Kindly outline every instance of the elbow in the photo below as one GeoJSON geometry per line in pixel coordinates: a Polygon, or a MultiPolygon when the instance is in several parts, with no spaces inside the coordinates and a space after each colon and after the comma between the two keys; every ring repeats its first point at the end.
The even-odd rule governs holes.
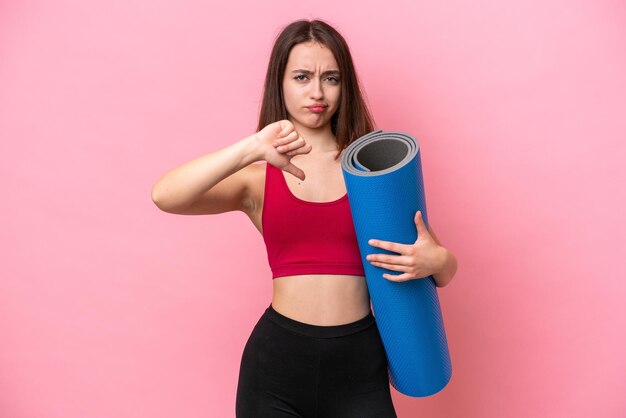
{"type": "Polygon", "coordinates": [[[165,212],[171,212],[170,204],[169,206],[167,197],[160,186],[158,182],[152,187],[151,194],[151,198],[153,203],[161,210],[165,212]]]}
{"type": "Polygon", "coordinates": [[[176,197],[161,185],[158,183],[153,186],[151,193],[151,197],[152,201],[161,211],[172,214],[187,214],[187,213],[192,205],[187,204],[183,204],[179,201],[176,200],[176,197]]]}

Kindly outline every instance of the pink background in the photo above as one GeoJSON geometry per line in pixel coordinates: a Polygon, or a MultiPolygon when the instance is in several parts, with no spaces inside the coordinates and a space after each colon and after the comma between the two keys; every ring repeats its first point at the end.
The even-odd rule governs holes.
{"type": "Polygon", "coordinates": [[[151,186],[163,172],[197,156],[216,150],[254,132],[269,50],[279,29],[294,19],[320,17],[335,25],[347,38],[379,128],[409,132],[421,141],[429,217],[442,242],[457,254],[460,270],[451,284],[439,291],[453,367],[452,382],[437,395],[416,400],[392,391],[399,417],[626,417],[626,283],[623,272],[626,133],[626,7],[622,1],[517,0],[500,2],[486,1],[375,1],[260,2],[148,1],[5,1],[0,1],[0,160],[2,221],[0,275],[0,416],[10,418],[233,417],[239,359],[250,331],[271,299],[271,280],[262,238],[242,212],[210,216],[177,216],[160,212],[150,199],[151,186]]]}

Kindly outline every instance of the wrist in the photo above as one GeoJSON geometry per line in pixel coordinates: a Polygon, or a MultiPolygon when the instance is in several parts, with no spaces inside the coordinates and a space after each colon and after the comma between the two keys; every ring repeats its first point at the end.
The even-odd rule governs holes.
{"type": "Polygon", "coordinates": [[[264,156],[259,146],[258,147],[259,142],[257,138],[256,133],[247,137],[240,141],[240,143],[243,153],[243,157],[242,159],[245,163],[245,165],[259,161],[265,160],[264,156]]]}
{"type": "Polygon", "coordinates": [[[442,246],[438,246],[436,254],[434,269],[435,270],[434,274],[438,274],[444,271],[446,265],[449,258],[449,252],[446,248],[442,246]]]}

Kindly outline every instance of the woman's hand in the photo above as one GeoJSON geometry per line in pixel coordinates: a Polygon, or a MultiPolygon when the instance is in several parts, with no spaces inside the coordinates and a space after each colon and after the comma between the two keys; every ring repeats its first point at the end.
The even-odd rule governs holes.
{"type": "Polygon", "coordinates": [[[414,244],[404,244],[374,239],[370,239],[368,243],[372,246],[398,253],[401,255],[378,254],[372,254],[365,257],[375,266],[394,271],[403,272],[397,276],[386,273],[382,276],[387,279],[398,282],[427,277],[441,272],[446,262],[447,254],[447,250],[436,242],[427,229],[425,225],[420,211],[417,211],[414,220],[416,225],[418,237],[414,244]]]}
{"type": "Polygon", "coordinates": [[[312,147],[299,134],[296,130],[292,122],[288,120],[282,120],[267,125],[255,135],[262,152],[264,160],[282,170],[286,171],[303,180],[306,178],[303,170],[292,164],[290,160],[294,155],[310,153],[312,147]]]}

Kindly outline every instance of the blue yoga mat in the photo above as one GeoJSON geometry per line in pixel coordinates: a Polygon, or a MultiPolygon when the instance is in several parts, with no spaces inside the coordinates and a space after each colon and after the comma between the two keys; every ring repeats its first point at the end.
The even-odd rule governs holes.
{"type": "Polygon", "coordinates": [[[375,131],[357,139],[343,151],[341,163],[354,225],[373,309],[387,356],[390,382],[395,389],[408,396],[423,397],[435,394],[446,386],[452,376],[451,363],[436,286],[432,276],[403,282],[393,282],[381,276],[385,273],[396,275],[402,273],[373,266],[366,259],[366,255],[377,253],[397,254],[368,245],[368,240],[373,238],[412,245],[418,238],[414,218],[417,209],[422,211],[424,222],[428,225],[419,146],[416,139],[410,135],[398,132],[375,131]]]}

